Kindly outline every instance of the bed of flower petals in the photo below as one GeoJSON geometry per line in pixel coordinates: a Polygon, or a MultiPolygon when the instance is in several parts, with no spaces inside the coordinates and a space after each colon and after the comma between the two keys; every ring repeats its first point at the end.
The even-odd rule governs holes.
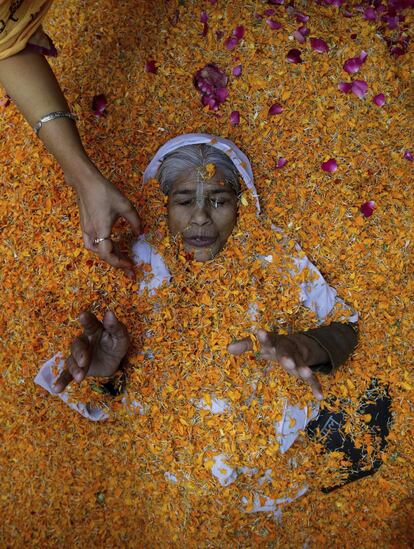
{"type": "MultiPolygon", "coordinates": [[[[281,384],[300,401],[310,393],[293,379],[272,373],[262,395],[269,417],[262,430],[249,429],[251,417],[245,409],[245,424],[236,433],[232,416],[226,418],[223,431],[210,413],[191,412],[186,391],[191,380],[199,397],[216,386],[217,369],[202,380],[191,368],[193,353],[186,351],[171,381],[166,382],[162,363],[151,372],[141,346],[145,320],[155,322],[148,297],[137,295],[139,281],[130,281],[82,248],[75,195],[64,183],[61,171],[11,103],[4,99],[0,103],[2,205],[1,212],[1,338],[0,417],[2,444],[0,456],[0,546],[5,547],[302,547],[406,547],[413,543],[412,524],[414,516],[412,333],[413,320],[412,233],[414,146],[413,118],[414,14],[410,1],[366,2],[200,1],[141,2],[68,0],[54,4],[45,24],[60,54],[50,61],[79,122],[85,146],[103,173],[136,203],[147,227],[155,220],[151,191],[142,188],[141,174],[159,146],[180,133],[205,132],[231,138],[250,157],[264,213],[262,228],[252,221],[250,231],[260,246],[270,221],[283,229],[288,240],[297,241],[343,298],[360,313],[360,343],[352,358],[335,376],[322,378],[324,392],[346,404],[351,420],[349,427],[358,442],[356,402],[373,376],[388,384],[393,403],[394,422],[378,473],[325,495],[319,489],[330,482],[337,457],[319,453],[318,445],[299,440],[295,451],[301,467],[289,472],[276,454],[263,452],[271,439],[272,391],[281,384]],[[89,306],[99,315],[110,306],[135,335],[130,358],[130,389],[140,393],[148,413],[131,415],[127,407],[95,392],[89,383],[78,389],[80,395],[100,400],[114,411],[109,422],[92,424],[32,383],[39,366],[59,350],[66,350],[78,329],[78,313],[89,306]],[[209,431],[212,448],[218,440],[237,441],[247,460],[257,454],[281,466],[281,476],[269,489],[280,490],[289,475],[311,486],[307,495],[284,507],[281,522],[266,513],[250,514],[239,502],[250,490],[247,480],[218,490],[208,470],[210,455],[198,438],[209,431]],[[221,78],[196,86],[205,65],[214,65],[221,78]],[[176,485],[164,477],[166,463],[175,474],[190,472],[176,485]],[[202,431],[203,422],[212,428],[202,431]]],[[[213,342],[218,348],[240,332],[222,305],[237,308],[236,284],[220,277],[222,293],[214,297],[222,311],[223,337],[213,342]]],[[[237,407],[250,376],[233,361],[226,362],[232,384],[225,393],[237,407]]],[[[237,255],[237,234],[223,255],[222,265],[241,264],[240,279],[249,288],[248,274],[259,266],[237,255]]],[[[204,320],[203,311],[214,305],[209,290],[186,320],[190,325],[204,320]]],[[[176,338],[173,322],[166,315],[160,336],[176,338]]],[[[297,327],[308,327],[313,319],[298,312],[297,327]]],[[[120,223],[117,232],[128,236],[127,228],[120,223]]],[[[175,288],[184,288],[178,276],[175,288]]],[[[169,303],[180,303],[176,294],[169,303]]]]}

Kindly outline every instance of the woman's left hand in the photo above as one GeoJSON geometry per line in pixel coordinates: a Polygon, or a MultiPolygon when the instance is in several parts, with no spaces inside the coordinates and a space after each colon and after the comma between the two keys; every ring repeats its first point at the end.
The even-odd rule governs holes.
{"type": "Polygon", "coordinates": [[[77,190],[83,239],[86,249],[98,254],[100,258],[116,268],[122,269],[129,278],[134,278],[133,261],[122,253],[111,238],[112,228],[118,218],[122,217],[127,221],[136,236],[140,235],[140,219],[136,210],[132,204],[112,183],[102,176],[96,168],[92,167],[89,174],[75,177],[65,174],[67,182],[77,190]],[[95,244],[94,238],[105,238],[99,244],[95,244]]]}
{"type": "MultiPolygon", "coordinates": [[[[277,361],[287,372],[309,384],[316,399],[321,400],[323,399],[322,387],[318,379],[309,366],[314,363],[312,356],[314,349],[315,342],[303,334],[281,335],[263,330],[259,330],[256,334],[260,347],[258,358],[271,361],[277,361]]],[[[246,338],[233,343],[228,346],[228,351],[235,355],[240,355],[244,353],[253,351],[253,343],[251,338],[246,338]]]]}

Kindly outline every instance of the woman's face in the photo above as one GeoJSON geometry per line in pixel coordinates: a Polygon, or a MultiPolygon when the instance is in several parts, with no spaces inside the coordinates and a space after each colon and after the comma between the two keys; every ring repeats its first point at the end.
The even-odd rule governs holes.
{"type": "Polygon", "coordinates": [[[210,260],[223,248],[237,221],[237,215],[238,199],[230,184],[216,172],[212,178],[206,180],[192,172],[174,183],[168,197],[168,223],[170,232],[174,236],[182,233],[185,250],[193,254],[196,261],[204,262],[210,260]]]}

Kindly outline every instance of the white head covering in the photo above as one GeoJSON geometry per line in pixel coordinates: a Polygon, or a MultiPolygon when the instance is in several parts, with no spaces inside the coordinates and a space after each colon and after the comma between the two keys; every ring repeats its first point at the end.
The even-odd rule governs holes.
{"type": "Polygon", "coordinates": [[[255,200],[257,214],[260,214],[261,210],[259,199],[256,188],[254,184],[254,178],[250,162],[246,155],[230,140],[207,134],[194,134],[181,135],[169,140],[165,144],[160,147],[143,174],[143,180],[145,182],[156,177],[159,166],[166,155],[183,146],[199,144],[207,144],[220,150],[229,156],[243,180],[246,186],[251,192],[255,200]]]}

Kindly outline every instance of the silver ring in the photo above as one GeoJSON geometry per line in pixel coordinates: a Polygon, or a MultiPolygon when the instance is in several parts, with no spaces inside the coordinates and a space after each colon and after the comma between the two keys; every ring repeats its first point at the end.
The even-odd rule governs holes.
{"type": "Polygon", "coordinates": [[[94,239],[93,242],[94,245],[97,245],[102,242],[106,240],[111,240],[111,236],[106,236],[108,237],[96,238],[94,239]]]}

